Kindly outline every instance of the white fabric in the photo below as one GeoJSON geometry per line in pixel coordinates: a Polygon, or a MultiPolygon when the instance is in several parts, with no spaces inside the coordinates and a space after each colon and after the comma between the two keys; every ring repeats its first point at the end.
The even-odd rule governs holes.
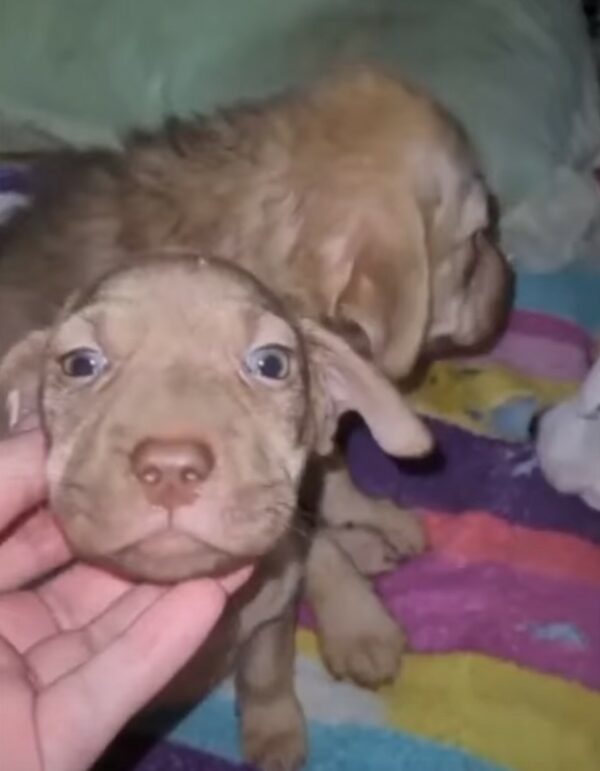
{"type": "Polygon", "coordinates": [[[104,0],[95,3],[69,0],[1,0],[0,5],[0,140],[15,146],[30,139],[32,127],[76,144],[114,143],[126,127],[156,124],[165,114],[207,110],[238,99],[259,96],[314,77],[344,58],[384,61],[430,89],[464,122],[479,150],[488,176],[503,208],[502,235],[506,248],[517,265],[538,270],[551,270],[581,258],[600,262],[600,198],[591,172],[600,154],[600,109],[594,65],[579,0],[246,0],[239,2],[220,0],[104,0]]]}
{"type": "Polygon", "coordinates": [[[562,402],[547,412],[541,419],[537,442],[537,452],[541,469],[548,482],[561,492],[579,495],[592,507],[600,510],[600,360],[598,360],[575,396],[562,402]]]}

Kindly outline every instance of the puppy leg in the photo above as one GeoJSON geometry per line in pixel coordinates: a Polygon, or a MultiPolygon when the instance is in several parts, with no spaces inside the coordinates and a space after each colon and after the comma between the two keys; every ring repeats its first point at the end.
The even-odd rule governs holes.
{"type": "Polygon", "coordinates": [[[342,550],[351,561],[358,572],[364,576],[373,577],[393,570],[399,560],[397,552],[381,534],[377,529],[350,525],[326,528],[327,534],[342,550]]]}
{"type": "Polygon", "coordinates": [[[355,487],[345,466],[339,466],[325,472],[320,507],[322,521],[331,528],[330,537],[334,538],[362,573],[372,575],[392,569],[399,561],[421,553],[425,547],[425,534],[419,519],[413,513],[400,508],[390,501],[370,498],[364,495],[355,487]]]}
{"type": "Polygon", "coordinates": [[[328,528],[320,528],[316,533],[309,552],[306,569],[306,595],[315,615],[317,623],[317,637],[324,660],[334,676],[341,679],[349,679],[368,687],[376,687],[394,678],[399,668],[401,655],[405,642],[403,630],[388,613],[366,579],[358,573],[352,562],[329,536],[328,528]]]}
{"type": "Polygon", "coordinates": [[[306,729],[302,710],[294,689],[295,631],[295,608],[293,604],[280,616],[263,624],[254,632],[241,649],[236,672],[236,685],[241,714],[241,731],[245,758],[265,771],[295,771],[303,765],[307,749],[306,729]]]}

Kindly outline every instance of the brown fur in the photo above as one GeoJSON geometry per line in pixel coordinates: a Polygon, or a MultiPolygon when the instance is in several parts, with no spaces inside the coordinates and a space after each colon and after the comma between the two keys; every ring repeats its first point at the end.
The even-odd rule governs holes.
{"type": "Polygon", "coordinates": [[[443,336],[469,346],[488,336],[498,327],[507,298],[508,269],[487,235],[489,223],[487,196],[473,153],[459,125],[427,96],[384,74],[361,70],[322,82],[313,88],[252,107],[238,107],[209,118],[173,121],[157,134],[131,136],[120,154],[96,153],[70,158],[68,176],[44,195],[38,205],[18,219],[5,243],[0,268],[0,287],[23,316],[28,330],[32,319],[46,322],[71,290],[87,285],[109,269],[155,252],[200,250],[242,264],[301,310],[336,324],[354,322],[366,335],[373,355],[394,378],[409,372],[423,345],[443,336]],[[39,287],[45,288],[45,302],[40,304],[39,287]]]}
{"type": "MultiPolygon", "coordinates": [[[[236,107],[211,117],[169,122],[161,132],[130,136],[122,152],[70,155],[52,187],[41,194],[38,204],[18,218],[7,237],[0,263],[0,353],[31,329],[49,323],[70,291],[90,284],[108,269],[146,260],[149,254],[197,251],[223,257],[245,267],[274,291],[288,308],[319,321],[346,337],[393,379],[409,375],[421,353],[447,340],[454,346],[476,346],[500,329],[508,303],[510,280],[506,262],[491,239],[486,189],[467,138],[458,124],[425,94],[383,73],[360,67],[307,88],[258,105],[236,107]]],[[[319,567],[317,557],[328,550],[316,549],[308,564],[330,587],[308,581],[309,595],[316,611],[322,648],[333,672],[374,686],[395,675],[402,638],[373,593],[361,590],[361,613],[338,635],[327,620],[335,606],[356,605],[357,568],[384,564],[422,549],[425,540],[415,519],[384,501],[368,501],[352,485],[346,472],[325,476],[321,512],[324,522],[336,523],[324,534],[330,545],[328,561],[319,567]],[[376,648],[385,652],[374,667],[364,665],[365,630],[379,639],[376,648]],[[384,536],[380,541],[348,534],[347,525],[370,525],[384,536]]]]}
{"type": "Polygon", "coordinates": [[[0,368],[0,391],[10,403],[13,431],[37,419],[48,439],[48,479],[50,504],[75,555],[142,580],[172,582],[203,575],[218,575],[249,563],[257,565],[250,583],[235,597],[207,648],[162,696],[180,701],[201,696],[235,661],[242,712],[242,731],[247,757],[268,769],[295,769],[305,755],[304,723],[293,685],[295,601],[300,587],[305,535],[297,519],[298,495],[306,463],[312,453],[328,452],[340,413],[350,409],[360,412],[381,444],[398,453],[428,439],[426,432],[388,381],[348,346],[310,319],[295,319],[262,284],[233,264],[201,258],[168,258],[112,274],[91,289],[72,298],[51,330],[33,332],[9,351],[0,368]],[[254,363],[267,353],[283,357],[282,376],[266,376],[254,363]],[[99,366],[83,372],[74,365],[82,358],[99,366]]]}

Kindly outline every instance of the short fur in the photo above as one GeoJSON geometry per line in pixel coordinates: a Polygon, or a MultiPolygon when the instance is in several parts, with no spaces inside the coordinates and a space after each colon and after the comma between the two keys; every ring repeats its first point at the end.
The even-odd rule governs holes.
{"type": "MultiPolygon", "coordinates": [[[[0,264],[0,300],[13,308],[16,325],[26,332],[34,321],[47,324],[70,291],[89,284],[110,269],[156,252],[200,250],[245,266],[285,299],[314,316],[358,327],[376,361],[394,378],[409,373],[423,346],[445,336],[459,345],[474,345],[493,334],[503,320],[510,280],[506,262],[489,237],[488,195],[472,150],[460,126],[428,96],[382,73],[360,69],[325,81],[309,89],[254,106],[234,108],[211,117],[169,122],[161,132],[131,135],[121,153],[91,153],[68,157],[66,175],[40,197],[38,204],[18,218],[4,242],[0,264]]],[[[12,328],[6,333],[11,342],[18,330],[12,328]]]]}
{"type": "MultiPolygon", "coordinates": [[[[491,338],[502,326],[510,295],[510,272],[490,233],[488,194],[469,141],[456,121],[426,94],[383,72],[360,67],[323,80],[309,88],[254,105],[236,107],[207,118],[169,121],[162,131],[130,136],[120,153],[84,153],[59,159],[56,185],[42,192],[37,204],[13,223],[0,259],[0,353],[32,328],[48,325],[70,291],[90,284],[108,269],[146,260],[149,254],[197,251],[229,259],[251,271],[276,293],[286,306],[337,331],[392,378],[401,379],[412,371],[419,356],[446,340],[456,346],[475,346],[491,338]]],[[[321,518],[330,523],[328,559],[321,548],[311,552],[308,571],[321,579],[306,583],[316,613],[322,649],[332,672],[373,686],[395,676],[403,636],[355,568],[370,570],[423,549],[424,537],[417,520],[386,501],[369,501],[354,488],[344,468],[325,474],[321,518]],[[348,530],[353,525],[373,527],[384,539],[369,539],[348,530]],[[362,609],[352,618],[339,619],[339,608],[352,604],[362,609]]],[[[414,454],[427,451],[427,441],[413,446],[414,454]]]]}
{"type": "Polygon", "coordinates": [[[262,284],[233,264],[202,258],[170,258],[117,272],[69,302],[53,328],[33,332],[11,348],[0,367],[0,391],[11,404],[13,429],[41,424],[48,442],[49,503],[75,555],[141,580],[172,582],[203,575],[216,576],[247,564],[256,565],[249,583],[229,604],[224,617],[205,648],[163,694],[163,699],[196,700],[234,665],[241,708],[241,727],[246,757],[270,771],[298,768],[305,754],[304,722],[293,684],[295,604],[301,584],[307,540],[298,518],[298,497],[306,463],[313,453],[328,451],[340,414],[349,409],[360,411],[375,437],[397,454],[404,451],[405,437],[424,438],[424,430],[387,379],[343,342],[311,320],[294,318],[262,284]],[[286,364],[274,378],[254,364],[270,352],[286,364]],[[198,346],[198,336],[212,343],[198,346]]]}

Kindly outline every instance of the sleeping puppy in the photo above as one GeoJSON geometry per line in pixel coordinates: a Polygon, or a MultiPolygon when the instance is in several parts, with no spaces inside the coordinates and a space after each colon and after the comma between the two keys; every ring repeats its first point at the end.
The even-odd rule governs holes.
{"type": "Polygon", "coordinates": [[[300,587],[306,541],[298,522],[298,490],[309,455],[329,449],[339,414],[349,409],[360,411],[381,445],[400,456],[427,441],[427,433],[389,382],[342,341],[310,320],[297,320],[272,293],[242,269],[222,261],[191,257],[161,260],[116,272],[71,299],[51,329],[31,332],[8,352],[0,369],[0,390],[11,406],[12,430],[41,423],[48,442],[47,472],[50,504],[75,555],[140,580],[171,583],[195,576],[224,574],[248,563],[256,566],[249,584],[234,597],[212,639],[164,697],[195,700],[231,666],[235,667],[245,756],[265,769],[296,769],[306,753],[304,722],[293,684],[295,604],[300,587]]]}
{"type": "MultiPolygon", "coordinates": [[[[71,155],[55,187],[44,190],[34,208],[14,221],[0,260],[0,332],[6,345],[33,327],[46,324],[71,290],[84,286],[110,268],[145,260],[149,252],[199,249],[244,266],[295,311],[330,327],[391,378],[400,380],[411,373],[420,356],[446,342],[455,347],[477,346],[491,338],[502,325],[509,298],[510,279],[506,261],[491,239],[487,191],[467,138],[455,121],[426,95],[381,72],[361,67],[326,79],[310,88],[255,105],[237,107],[211,117],[169,122],[162,131],[131,136],[120,152],[71,155]]],[[[321,519],[332,526],[328,535],[309,555],[307,590],[317,618],[320,643],[333,674],[375,686],[395,675],[403,643],[402,635],[357,569],[374,563],[355,530],[367,527],[382,537],[366,544],[385,544],[392,561],[420,551],[425,543],[418,521],[386,501],[368,500],[355,489],[342,464],[324,474],[320,501],[321,519]],[[361,609],[355,615],[344,612],[349,605],[361,609]]]]}

